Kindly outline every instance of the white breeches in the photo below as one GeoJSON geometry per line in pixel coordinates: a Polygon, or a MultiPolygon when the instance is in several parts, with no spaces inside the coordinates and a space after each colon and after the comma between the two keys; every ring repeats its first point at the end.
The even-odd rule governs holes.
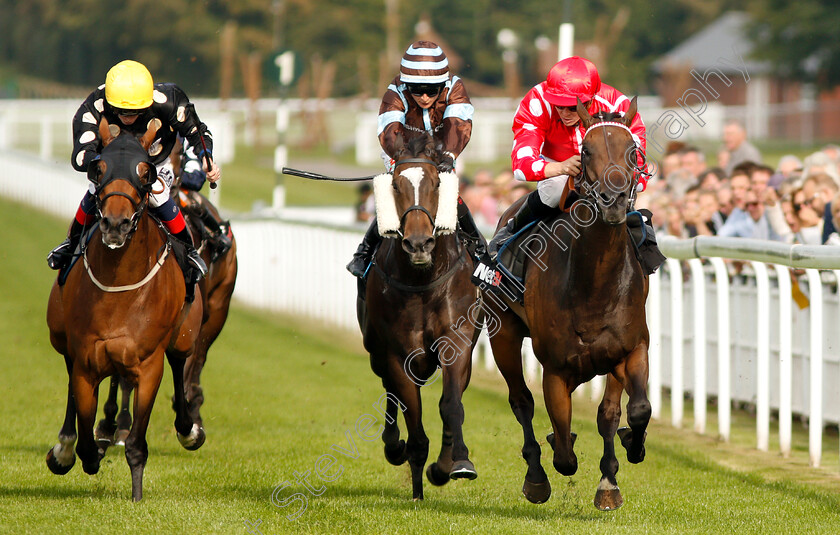
{"type": "Polygon", "coordinates": [[[546,205],[552,207],[557,207],[560,202],[568,180],[568,175],[560,175],[554,177],[548,178],[538,182],[537,189],[540,200],[546,205]]]}

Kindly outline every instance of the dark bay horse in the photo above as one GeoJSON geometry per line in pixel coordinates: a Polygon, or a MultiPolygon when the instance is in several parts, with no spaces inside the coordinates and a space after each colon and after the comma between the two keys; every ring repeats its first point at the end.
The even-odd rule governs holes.
{"type": "MultiPolygon", "coordinates": [[[[206,210],[221,224],[222,219],[216,207],[205,197],[198,192],[186,190],[180,187],[180,163],[182,146],[180,140],[175,146],[170,157],[177,176],[172,186],[173,196],[180,205],[194,240],[194,244],[208,267],[208,274],[199,281],[199,289],[204,307],[201,327],[194,353],[187,359],[184,370],[185,395],[190,416],[193,421],[203,426],[200,410],[204,400],[203,390],[200,383],[200,376],[206,361],[208,351],[223,329],[227,318],[238,269],[235,237],[231,234],[232,246],[224,255],[214,258],[196,210],[206,210]]],[[[98,443],[105,448],[112,444],[123,445],[131,424],[129,405],[130,387],[126,381],[115,375],[111,380],[108,397],[104,406],[105,417],[98,423],[95,431],[98,443]],[[117,392],[122,391],[122,404],[117,404],[117,392]]]]}
{"type": "Polygon", "coordinates": [[[136,502],[142,499],[142,477],[148,454],[146,432],[155,398],[161,381],[165,353],[172,371],[175,389],[176,428],[179,440],[186,449],[196,449],[204,443],[204,430],[188,415],[183,384],[184,361],[194,350],[200,329],[203,305],[199,294],[191,304],[185,302],[186,288],[183,275],[173,255],[166,234],[147,213],[148,196],[157,176],[147,152],[156,132],[154,125],[140,140],[125,131],[114,136],[105,120],[99,124],[103,148],[100,158],[91,164],[88,176],[95,185],[100,222],[80,262],[73,266],[64,285],[54,284],[49,299],[47,319],[52,346],[64,356],[69,378],[68,399],[65,419],[57,443],[47,454],[47,466],[56,474],[66,474],[75,463],[76,421],[78,416],[79,435],[76,450],[86,473],[97,474],[104,452],[93,439],[98,387],[103,378],[119,373],[136,389],[133,424],[125,445],[125,453],[132,477],[132,497],[136,502]]]}
{"type": "MultiPolygon", "coordinates": [[[[607,375],[606,391],[598,410],[597,423],[604,445],[600,466],[602,476],[594,502],[600,510],[612,510],[624,503],[616,482],[617,462],[613,440],[617,431],[631,464],[644,459],[644,438],[652,410],[647,395],[649,336],[644,312],[649,283],[637,260],[625,224],[627,208],[636,188],[636,149],[629,127],[636,113],[636,98],[624,116],[591,117],[580,101],[576,109],[586,129],[582,145],[582,174],[576,188],[581,197],[570,211],[551,221],[542,223],[529,248],[539,251],[526,267],[524,305],[500,297],[486,298],[487,314],[500,316],[501,327],[490,339],[496,362],[508,385],[510,405],[525,434],[522,454],[528,466],[522,493],[533,503],[544,503],[551,494],[550,482],[540,463],[540,448],[533,431],[534,400],[523,378],[521,347],[523,337],[531,336],[534,353],[542,364],[544,398],[554,432],[548,439],[554,450],[553,465],[558,472],[569,477],[577,471],[577,459],[573,450],[575,436],[571,431],[571,392],[597,375],[607,375]],[[623,389],[628,392],[627,419],[630,429],[618,429],[621,412],[620,403],[623,389]]],[[[517,208],[515,204],[500,221],[505,222],[517,208]]]]}
{"type": "Polygon", "coordinates": [[[455,235],[459,180],[453,173],[438,173],[436,166],[441,154],[429,136],[413,138],[399,151],[393,175],[385,174],[374,178],[377,219],[380,231],[386,238],[377,252],[365,286],[360,283],[358,306],[359,323],[373,371],[381,378],[387,395],[386,422],[382,436],[386,459],[396,466],[409,462],[414,500],[423,499],[422,473],[428,456],[429,442],[422,424],[421,387],[429,381],[442,380],[443,392],[438,406],[443,425],[442,446],[437,461],[428,467],[426,474],[434,485],[443,485],[451,479],[478,477],[463,437],[464,410],[461,399],[470,379],[472,353],[484,318],[480,297],[470,279],[472,263],[468,252],[455,235]],[[408,434],[407,441],[401,440],[397,419],[398,409],[403,411],[408,434]],[[439,366],[441,371],[431,380],[439,366]]]}

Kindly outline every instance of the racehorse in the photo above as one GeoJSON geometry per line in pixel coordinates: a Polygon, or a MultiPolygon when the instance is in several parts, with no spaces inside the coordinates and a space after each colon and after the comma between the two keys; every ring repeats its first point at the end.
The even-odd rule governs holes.
{"type": "Polygon", "coordinates": [[[179,440],[186,449],[198,449],[205,440],[204,430],[188,415],[183,384],[184,360],[194,352],[200,328],[203,308],[200,294],[192,303],[185,302],[186,288],[183,274],[174,257],[166,234],[147,213],[148,196],[156,180],[156,174],[147,152],[158,129],[154,124],[139,140],[128,132],[112,133],[109,124],[103,118],[99,128],[103,149],[100,157],[91,164],[87,176],[95,185],[100,222],[80,261],[72,267],[63,286],[56,281],[51,290],[47,313],[51,344],[64,357],[69,377],[67,409],[58,443],[48,452],[46,462],[51,472],[63,475],[75,464],[76,418],[79,430],[77,452],[86,473],[97,474],[104,451],[95,443],[93,427],[97,408],[98,386],[104,378],[118,373],[136,389],[133,424],[125,444],[125,454],[132,476],[132,499],[142,500],[142,477],[148,454],[146,431],[163,372],[163,361],[165,353],[173,374],[176,412],[175,425],[179,440]]]}
{"type": "MultiPolygon", "coordinates": [[[[179,187],[180,179],[181,142],[177,141],[170,156],[176,175],[172,188],[174,200],[180,203],[196,247],[208,267],[208,273],[198,284],[204,306],[201,328],[194,353],[187,359],[184,370],[185,395],[190,416],[193,421],[203,426],[200,410],[204,400],[203,390],[200,384],[200,375],[206,362],[207,352],[221,332],[226,322],[238,269],[235,238],[231,234],[232,246],[224,255],[214,259],[199,217],[195,213],[194,204],[200,209],[209,211],[216,220],[222,222],[217,208],[201,193],[188,191],[179,187]]],[[[105,417],[98,423],[95,432],[98,442],[105,448],[112,444],[122,445],[132,422],[129,407],[130,385],[115,375],[111,381],[107,400],[104,406],[105,417]],[[122,393],[122,403],[117,406],[117,394],[120,389],[122,393]]]]}
{"type": "Polygon", "coordinates": [[[477,474],[463,437],[464,410],[461,399],[470,379],[472,353],[484,318],[480,295],[470,281],[472,263],[468,252],[456,235],[458,180],[454,173],[438,173],[436,166],[442,155],[430,136],[421,136],[400,144],[393,175],[385,174],[373,178],[379,231],[386,238],[376,253],[365,284],[360,282],[357,311],[365,347],[370,354],[371,369],[381,378],[386,392],[386,420],[382,434],[385,457],[391,464],[400,465],[408,461],[411,472],[413,499],[423,499],[422,473],[428,456],[429,442],[422,425],[421,404],[421,386],[440,379],[444,382],[438,409],[443,422],[442,446],[437,461],[428,467],[426,474],[434,485],[443,485],[451,479],[475,479],[477,474]],[[397,420],[398,408],[403,411],[408,434],[407,441],[401,440],[397,420]],[[431,379],[438,366],[442,371],[431,379]]]}
{"type": "MultiPolygon", "coordinates": [[[[576,109],[586,130],[582,144],[582,172],[575,187],[581,197],[570,210],[541,225],[529,248],[536,251],[527,264],[524,280],[525,292],[522,304],[496,294],[484,297],[488,315],[498,315],[500,329],[491,335],[491,344],[497,364],[509,388],[509,403],[524,432],[523,456],[528,466],[522,493],[533,503],[543,503],[550,497],[551,485],[540,463],[540,448],[533,431],[534,400],[523,378],[521,347],[523,337],[531,336],[534,353],[543,366],[543,395],[554,432],[547,439],[554,449],[553,465],[562,475],[573,476],[578,466],[573,446],[576,435],[571,432],[571,392],[597,375],[607,375],[606,390],[598,409],[597,426],[605,447],[600,463],[602,476],[593,502],[600,510],[612,510],[624,503],[616,481],[617,463],[613,440],[617,431],[631,463],[641,462],[645,456],[644,440],[652,409],[647,397],[649,335],[644,312],[649,283],[637,260],[625,223],[629,204],[636,187],[636,148],[629,127],[636,113],[635,97],[627,113],[592,117],[579,101],[576,109]],[[627,419],[630,428],[618,429],[621,412],[620,402],[623,388],[628,392],[627,419]]],[[[513,205],[500,220],[503,225],[519,206],[513,205]]]]}

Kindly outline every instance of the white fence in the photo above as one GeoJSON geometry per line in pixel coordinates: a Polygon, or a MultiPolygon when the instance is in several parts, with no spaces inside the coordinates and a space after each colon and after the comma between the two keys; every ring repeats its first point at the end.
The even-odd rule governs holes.
{"type": "MultiPolygon", "coordinates": [[[[836,276],[840,267],[840,247],[792,246],[735,239],[696,238],[688,241],[663,240],[662,246],[669,259],[666,266],[650,279],[648,322],[651,334],[650,363],[650,396],[655,418],[661,416],[663,389],[670,388],[672,424],[682,426],[684,395],[695,399],[693,421],[695,432],[706,433],[706,404],[696,401],[717,397],[719,434],[728,440],[731,403],[737,401],[756,405],[756,447],[768,450],[771,409],[778,412],[781,453],[791,453],[791,424],[794,413],[809,418],[810,463],[818,467],[822,453],[822,435],[825,424],[840,422],[840,306],[836,291],[836,276]],[[791,284],[788,267],[805,269],[802,286],[808,293],[809,306],[803,310],[791,304],[800,279],[791,284]],[[748,267],[739,275],[721,257],[743,259],[748,267]]],[[[291,313],[357,332],[355,313],[356,282],[343,268],[361,238],[362,230],[280,220],[234,218],[233,225],[238,244],[240,269],[234,297],[246,305],[291,313]]],[[[72,216],[87,185],[83,175],[63,166],[38,163],[30,156],[0,150],[0,194],[68,219],[72,216]]],[[[538,380],[541,370],[526,338],[523,364],[530,380],[538,380]]],[[[474,365],[495,368],[486,333],[482,336],[474,365]]],[[[590,382],[589,395],[598,400],[604,384],[602,376],[590,382]]]]}

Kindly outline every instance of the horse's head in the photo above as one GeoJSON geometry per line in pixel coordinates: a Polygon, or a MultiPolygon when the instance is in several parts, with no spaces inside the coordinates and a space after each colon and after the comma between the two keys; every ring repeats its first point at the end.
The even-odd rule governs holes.
{"type": "Polygon", "coordinates": [[[634,96],[627,112],[623,116],[609,113],[590,115],[583,104],[578,99],[577,112],[586,131],[583,137],[581,158],[582,172],[576,187],[581,196],[588,199],[596,204],[604,222],[611,225],[619,225],[625,223],[628,204],[634,195],[637,182],[637,148],[630,127],[637,111],[637,102],[634,96]]]}
{"type": "Polygon", "coordinates": [[[432,252],[435,246],[437,236],[454,232],[457,219],[458,178],[454,173],[438,173],[437,166],[442,154],[430,135],[412,138],[407,144],[398,139],[396,161],[393,175],[385,174],[374,178],[374,184],[378,225],[382,236],[398,236],[401,240],[401,246],[415,266],[426,268],[432,265],[432,252]]]}
{"type": "Polygon", "coordinates": [[[154,125],[139,140],[130,133],[123,131],[115,135],[104,118],[99,126],[103,147],[101,155],[88,166],[88,177],[96,186],[97,205],[100,217],[99,225],[103,243],[111,249],[122,247],[136,228],[139,219],[145,209],[149,193],[157,178],[155,166],[151,162],[147,151],[153,140],[158,129],[154,125]]]}

